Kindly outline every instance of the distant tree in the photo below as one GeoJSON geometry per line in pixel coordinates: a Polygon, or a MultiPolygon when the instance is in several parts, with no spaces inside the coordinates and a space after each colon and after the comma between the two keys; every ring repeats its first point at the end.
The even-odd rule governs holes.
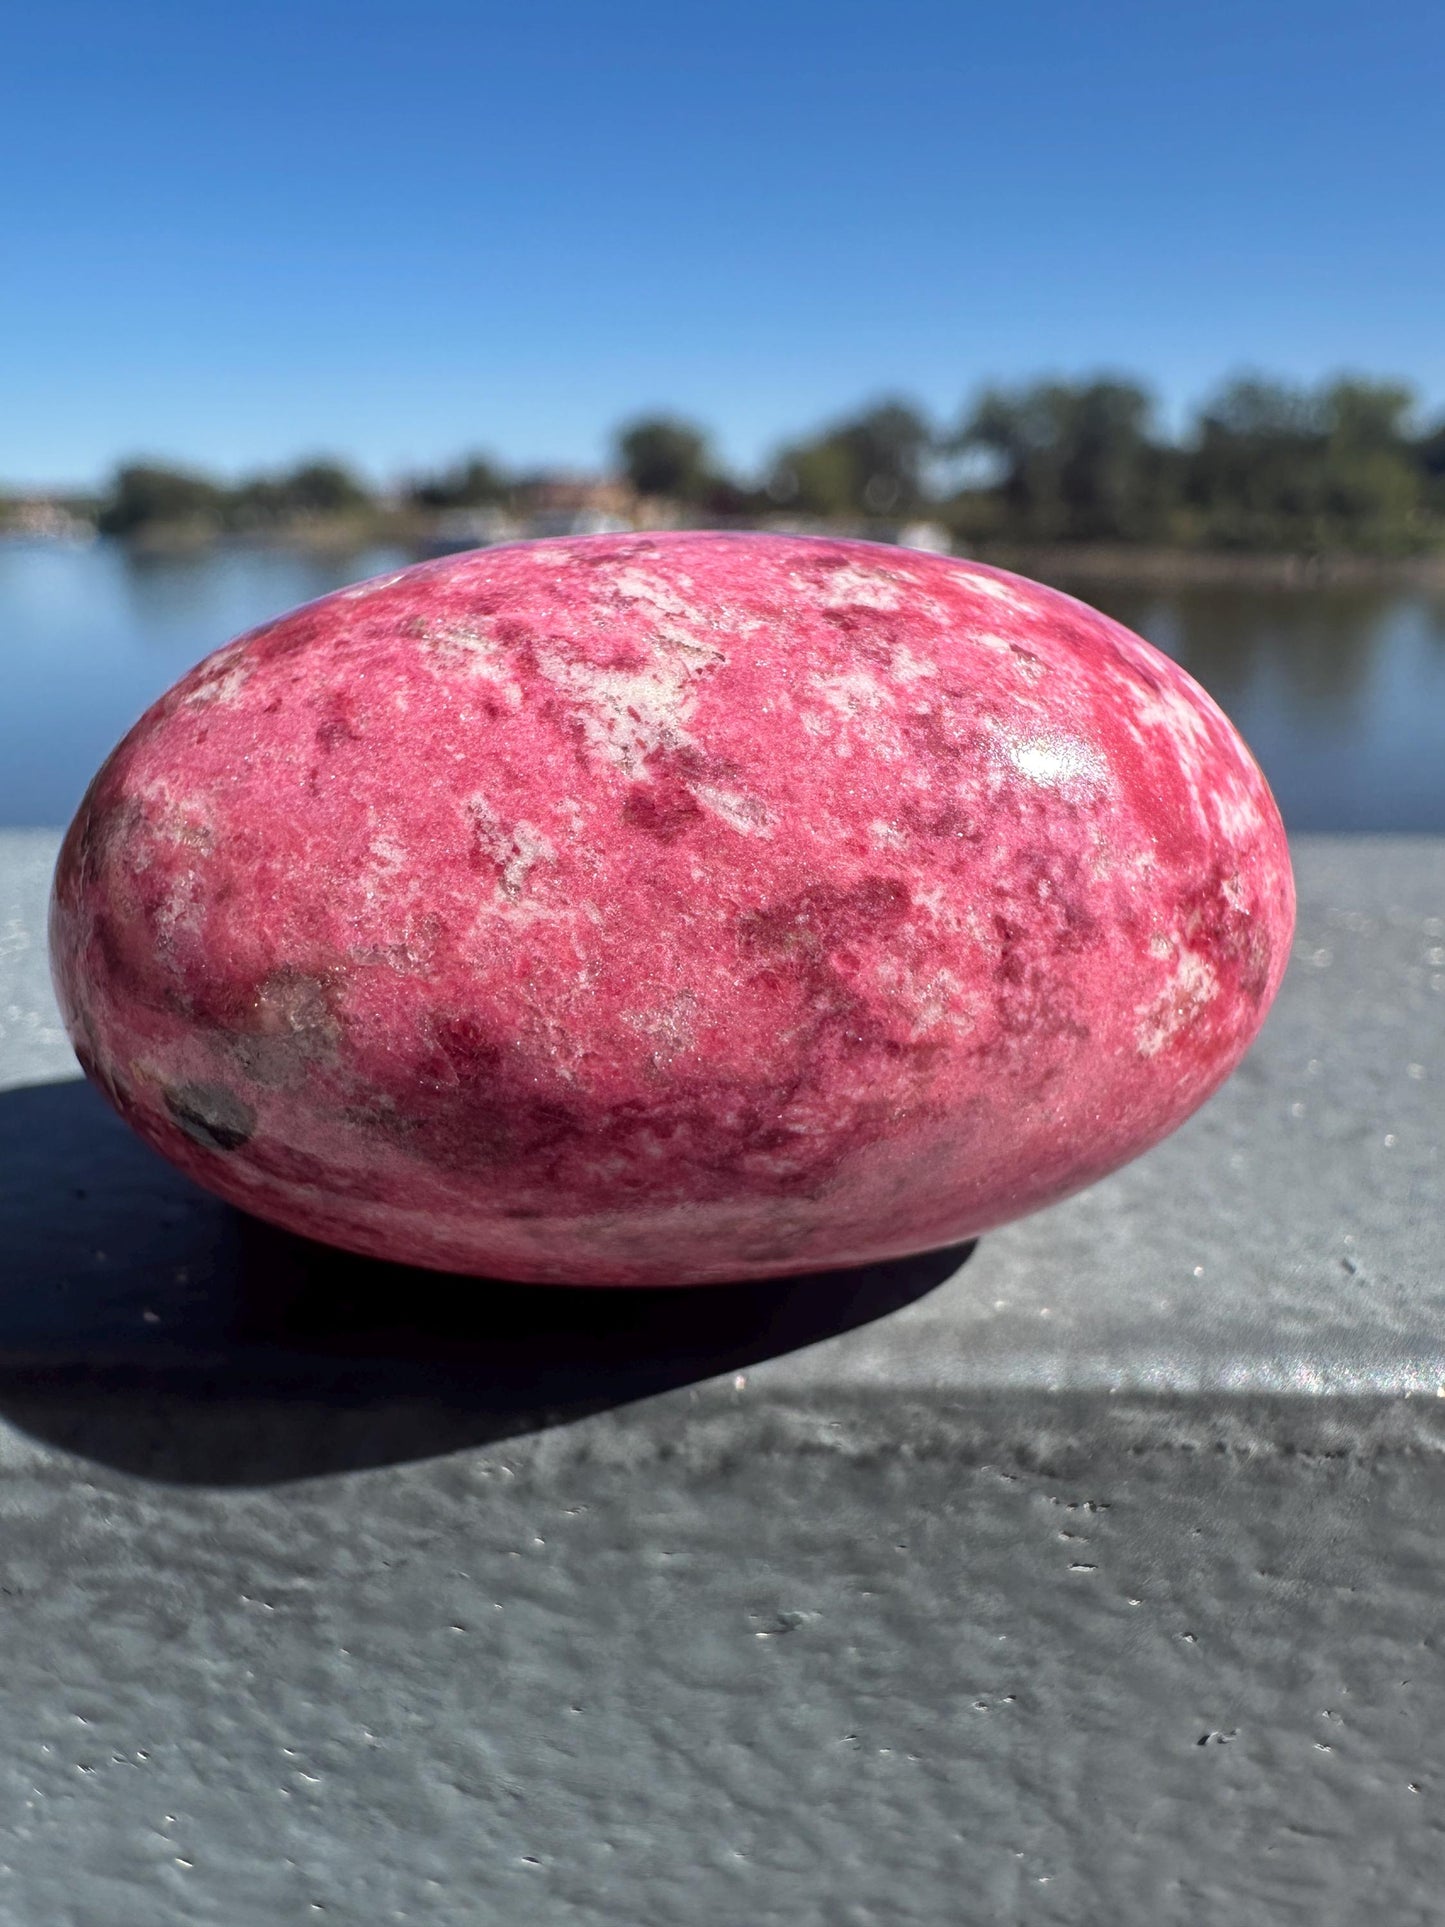
{"type": "Polygon", "coordinates": [[[1233,547],[1287,547],[1308,526],[1323,453],[1322,423],[1316,399],[1307,390],[1248,374],[1228,382],[1199,412],[1187,467],[1186,494],[1202,513],[1207,540],[1233,547]]]}
{"type": "Polygon", "coordinates": [[[227,521],[232,527],[243,530],[254,530],[283,520],[288,510],[283,486],[277,477],[269,475],[257,475],[248,478],[226,494],[224,503],[227,521]]]}
{"type": "Polygon", "coordinates": [[[1203,539],[1219,546],[1314,551],[1339,547],[1391,553],[1417,546],[1424,537],[1425,473],[1408,431],[1414,396],[1404,383],[1345,378],[1310,389],[1245,375],[1230,382],[1200,411],[1186,464],[1186,496],[1203,517],[1203,539]]]}
{"type": "Polygon", "coordinates": [[[835,424],[815,438],[786,446],[774,460],[768,491],[775,501],[805,513],[827,517],[860,516],[894,517],[916,513],[927,498],[927,466],[934,449],[934,433],[919,411],[907,402],[890,398],[835,424]]]}
{"type": "Polygon", "coordinates": [[[329,459],[311,459],[278,477],[278,487],[286,506],[292,513],[311,515],[339,514],[365,508],[371,504],[371,493],[352,471],[337,461],[329,459]]]}
{"type": "Polygon", "coordinates": [[[510,493],[511,481],[496,463],[483,455],[475,454],[441,474],[419,478],[409,490],[410,499],[419,506],[436,509],[467,508],[489,506],[505,501],[510,493]]]}
{"type": "Polygon", "coordinates": [[[1230,379],[1201,409],[1199,419],[1201,427],[1235,443],[1253,443],[1261,447],[1306,442],[1320,433],[1320,412],[1317,398],[1307,389],[1256,374],[1246,374],[1230,379]]]}
{"type": "MultiPolygon", "coordinates": [[[[654,499],[645,521],[667,520],[667,500],[685,505],[684,520],[753,521],[782,507],[844,525],[938,516],[968,543],[1159,540],[1222,548],[1324,553],[1335,548],[1388,555],[1445,546],[1445,419],[1418,427],[1413,391],[1401,381],[1346,374],[1309,387],[1247,372],[1229,380],[1200,407],[1184,438],[1168,440],[1158,431],[1148,390],[1121,375],[984,388],[949,436],[939,438],[916,405],[889,396],[783,446],[763,478],[747,485],[719,471],[702,428],[680,417],[650,413],[622,426],[615,439],[616,456],[637,494],[654,499]],[[939,500],[940,457],[968,463],[969,482],[957,471],[947,499],[939,500]]],[[[102,497],[72,504],[109,534],[128,536],[159,528],[269,531],[298,519],[353,515],[372,502],[365,482],[338,460],[317,457],[231,485],[155,460],[127,462],[115,471],[102,497]]],[[[543,503],[544,487],[531,489],[481,453],[415,479],[406,493],[423,509],[478,509],[504,503],[517,514],[543,503]]],[[[27,504],[0,500],[0,517],[18,518],[27,504]]]]}
{"type": "Polygon", "coordinates": [[[838,436],[826,435],[814,441],[798,443],[784,448],[776,458],[767,488],[775,503],[806,514],[832,518],[861,513],[864,481],[851,448],[838,436]]]}
{"type": "Polygon", "coordinates": [[[699,505],[712,517],[725,522],[741,522],[754,521],[772,511],[775,505],[763,487],[747,485],[730,475],[722,474],[711,478],[699,505]]]}
{"type": "Polygon", "coordinates": [[[1416,403],[1414,391],[1405,383],[1345,377],[1323,388],[1320,401],[1326,445],[1324,505],[1326,521],[1323,540],[1332,546],[1356,546],[1388,552],[1415,548],[1423,538],[1426,485],[1412,440],[1412,419],[1416,403]]]}
{"type": "Polygon", "coordinates": [[[1044,382],[1018,388],[988,388],[979,395],[946,446],[955,455],[983,454],[990,458],[999,476],[994,488],[1004,509],[1004,532],[1033,539],[1133,539],[1157,533],[1173,487],[1172,465],[1153,433],[1153,402],[1147,391],[1132,382],[1110,377],[1082,383],[1044,382]]]}
{"type": "Polygon", "coordinates": [[[1411,386],[1403,382],[1346,376],[1326,386],[1320,394],[1319,405],[1325,430],[1340,447],[1399,450],[1408,443],[1417,397],[1411,386]]]}
{"type": "Polygon", "coordinates": [[[225,492],[222,507],[225,523],[234,529],[257,530],[296,519],[358,512],[372,505],[371,493],[355,474],[339,462],[325,458],[314,458],[285,471],[254,475],[225,492]]]}
{"type": "Polygon", "coordinates": [[[649,416],[630,422],[618,431],[614,441],[618,464],[639,495],[694,503],[705,498],[718,481],[704,430],[682,419],[665,416],[649,416]]]}
{"type": "Polygon", "coordinates": [[[131,535],[151,526],[220,522],[225,506],[226,492],[212,480],[196,473],[153,462],[130,462],[117,469],[106,491],[97,524],[106,534],[131,535]]]}
{"type": "Polygon", "coordinates": [[[1425,433],[1415,445],[1414,453],[1417,464],[1422,472],[1427,499],[1437,514],[1445,514],[1445,420],[1441,420],[1425,433]]]}

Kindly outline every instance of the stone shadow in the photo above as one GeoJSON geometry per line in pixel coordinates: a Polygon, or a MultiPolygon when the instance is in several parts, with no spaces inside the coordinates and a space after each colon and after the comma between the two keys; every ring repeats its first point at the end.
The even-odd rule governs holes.
{"type": "Polygon", "coordinates": [[[349,1256],[252,1221],[194,1186],[139,1142],[85,1083],[73,1082],[0,1092],[0,1414],[31,1435],[130,1474],[173,1483],[252,1486],[426,1458],[552,1426],[745,1367],[868,1323],[925,1294],[958,1271],[973,1249],[965,1245],[878,1265],[787,1280],[668,1290],[586,1290],[460,1278],[349,1256]]]}

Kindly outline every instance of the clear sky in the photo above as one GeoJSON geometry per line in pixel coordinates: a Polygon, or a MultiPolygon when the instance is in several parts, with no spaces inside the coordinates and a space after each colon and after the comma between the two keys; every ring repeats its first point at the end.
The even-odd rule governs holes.
{"type": "Polygon", "coordinates": [[[7,10],[0,70],[0,477],[35,483],[91,480],[120,456],[142,451],[234,471],[327,449],[383,477],[479,446],[513,462],[597,463],[620,416],[663,405],[711,423],[727,456],[752,463],[779,438],[887,391],[909,394],[946,419],[982,379],[1123,367],[1148,377],[1173,413],[1245,364],[1308,378],[1346,366],[1411,377],[1435,409],[1445,405],[1445,22],[1439,0],[1096,0],[724,0],[517,0],[505,8],[447,0],[39,0],[7,10]]]}

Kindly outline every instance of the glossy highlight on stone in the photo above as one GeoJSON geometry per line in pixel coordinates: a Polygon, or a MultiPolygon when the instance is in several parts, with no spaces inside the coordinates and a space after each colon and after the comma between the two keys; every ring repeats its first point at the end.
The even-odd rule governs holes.
{"type": "Polygon", "coordinates": [[[982,565],[868,544],[776,535],[686,533],[535,542],[448,558],[339,592],[238,639],[197,666],[139,721],[94,780],[61,851],[52,906],[52,960],[63,1011],[83,1067],[140,1135],[199,1182],[258,1216],[360,1253],[513,1280],[659,1285],[794,1273],[885,1258],[966,1238],[1074,1191],[1146,1149],[1187,1117],[1238,1064],[1279,985],[1293,928],[1293,889],[1284,834],[1266,783],[1229,722],[1183,671],[1129,631],[1062,594],[982,565]]]}

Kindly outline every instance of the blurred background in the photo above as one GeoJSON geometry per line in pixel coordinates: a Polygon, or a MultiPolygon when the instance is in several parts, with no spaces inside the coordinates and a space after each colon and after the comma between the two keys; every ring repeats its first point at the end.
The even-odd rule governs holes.
{"type": "Polygon", "coordinates": [[[1294,830],[1445,830],[1445,173],[1439,152],[1445,37],[1436,7],[1223,0],[1206,10],[1025,0],[1011,7],[806,0],[703,6],[544,0],[507,10],[435,0],[254,0],[246,7],[57,0],[9,16],[0,85],[5,194],[0,373],[0,824],[61,824],[113,741],[184,668],[237,632],[348,580],[448,550],[543,534],[689,525],[827,530],[981,557],[1064,586],[1143,632],[1201,679],[1246,733],[1294,830]]]}

